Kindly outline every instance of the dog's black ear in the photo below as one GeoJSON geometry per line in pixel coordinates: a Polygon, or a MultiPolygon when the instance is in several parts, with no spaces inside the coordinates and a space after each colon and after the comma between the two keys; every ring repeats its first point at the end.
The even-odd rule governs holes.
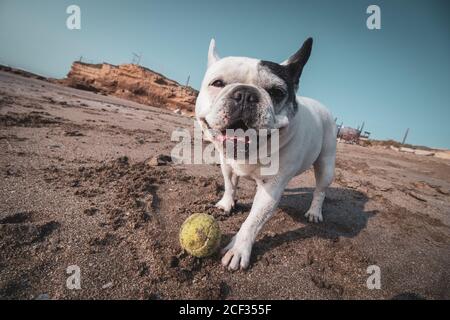
{"type": "Polygon", "coordinates": [[[302,46],[297,52],[284,62],[283,61],[282,65],[287,66],[286,67],[294,82],[294,86],[298,86],[299,81],[303,68],[306,64],[310,56],[312,48],[313,40],[311,37],[304,42],[302,46]]]}

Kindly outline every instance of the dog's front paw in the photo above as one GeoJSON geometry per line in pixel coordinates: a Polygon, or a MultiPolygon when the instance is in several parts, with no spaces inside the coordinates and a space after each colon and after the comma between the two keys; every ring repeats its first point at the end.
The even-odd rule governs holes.
{"type": "Polygon", "coordinates": [[[309,222],[316,222],[314,223],[322,222],[323,220],[322,214],[321,210],[319,210],[315,208],[311,208],[306,212],[305,217],[308,218],[309,222]]]}
{"type": "Polygon", "coordinates": [[[230,197],[225,197],[225,196],[214,206],[216,207],[223,210],[226,213],[230,213],[232,209],[233,209],[235,205],[235,201],[230,197]]]}
{"type": "Polygon", "coordinates": [[[223,266],[228,267],[229,270],[245,269],[249,266],[251,253],[252,245],[249,241],[239,240],[236,234],[231,241],[222,251],[224,255],[221,261],[223,266]]]}

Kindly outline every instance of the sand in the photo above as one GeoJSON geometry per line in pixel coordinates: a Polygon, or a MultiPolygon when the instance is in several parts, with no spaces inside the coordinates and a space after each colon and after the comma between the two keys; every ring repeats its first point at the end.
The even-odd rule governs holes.
{"type": "Polygon", "coordinates": [[[336,178],[329,191],[324,206],[324,224],[309,224],[303,216],[310,204],[314,178],[311,170],[291,181],[274,216],[263,229],[254,246],[250,268],[246,271],[230,272],[221,266],[219,253],[205,259],[195,259],[183,253],[178,243],[178,231],[181,224],[192,212],[210,213],[218,220],[223,233],[222,246],[237,231],[249,212],[254,194],[254,182],[243,179],[239,187],[239,200],[236,210],[226,215],[214,207],[224,190],[219,167],[215,165],[182,165],[164,162],[157,166],[147,159],[160,155],[169,155],[174,143],[169,140],[175,128],[193,128],[192,118],[127,101],[0,72],[0,298],[5,299],[180,299],[450,299],[450,203],[450,160],[402,153],[379,147],[366,147],[338,144],[336,178]],[[79,266],[81,273],[81,290],[66,288],[67,268],[73,265],[79,266]],[[366,285],[369,265],[378,265],[381,271],[381,289],[369,290],[366,285]]]}

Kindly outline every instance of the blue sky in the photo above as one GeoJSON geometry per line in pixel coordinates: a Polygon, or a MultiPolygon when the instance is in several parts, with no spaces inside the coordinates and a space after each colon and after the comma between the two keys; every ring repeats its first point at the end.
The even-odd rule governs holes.
{"type": "Polygon", "coordinates": [[[189,74],[192,86],[198,89],[205,69],[207,49],[211,37],[215,37],[220,55],[248,56],[280,62],[296,51],[309,35],[315,40],[311,58],[303,73],[299,94],[315,98],[327,105],[340,122],[355,127],[364,121],[373,138],[401,140],[406,128],[410,128],[408,143],[450,148],[450,21],[449,17],[450,1],[426,1],[404,0],[377,1],[373,0],[315,1],[250,1],[181,0],[177,1],[61,0],[0,0],[0,63],[22,68],[47,76],[65,77],[72,62],[82,56],[88,61],[118,64],[131,62],[133,52],[143,53],[141,64],[184,84],[189,74]],[[67,18],[66,7],[75,3],[81,7],[81,30],[68,30],[65,23],[67,18]],[[381,7],[381,30],[368,30],[366,26],[366,9],[372,3],[381,7]]]}

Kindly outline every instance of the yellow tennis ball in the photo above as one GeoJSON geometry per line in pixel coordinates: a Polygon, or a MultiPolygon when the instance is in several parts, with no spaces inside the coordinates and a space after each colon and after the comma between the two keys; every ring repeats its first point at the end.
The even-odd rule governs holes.
{"type": "Polygon", "coordinates": [[[187,218],[181,226],[179,238],[181,246],[184,249],[190,254],[196,257],[205,257],[214,253],[220,244],[221,234],[220,229],[218,224],[212,216],[204,213],[195,213],[187,218]]]}

